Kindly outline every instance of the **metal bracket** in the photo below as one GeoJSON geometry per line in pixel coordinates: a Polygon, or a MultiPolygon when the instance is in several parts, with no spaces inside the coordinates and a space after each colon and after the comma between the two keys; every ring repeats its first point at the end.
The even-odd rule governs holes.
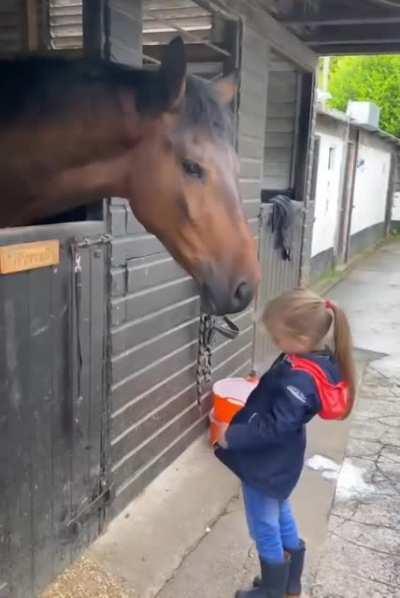
{"type": "Polygon", "coordinates": [[[113,485],[104,485],[104,487],[102,482],[102,488],[97,495],[96,495],[88,502],[67,522],[66,527],[70,529],[73,528],[79,529],[84,519],[92,514],[96,510],[103,506],[104,507],[111,502],[113,491],[113,485]]]}
{"type": "Polygon", "coordinates": [[[112,239],[112,236],[108,234],[103,234],[97,237],[84,239],[83,240],[76,243],[76,247],[82,248],[85,247],[89,247],[101,244],[111,243],[112,239]]]}

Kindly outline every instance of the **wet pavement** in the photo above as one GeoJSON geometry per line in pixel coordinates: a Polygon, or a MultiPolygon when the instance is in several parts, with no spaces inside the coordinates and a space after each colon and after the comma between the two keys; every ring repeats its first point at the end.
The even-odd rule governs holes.
{"type": "Polygon", "coordinates": [[[352,423],[344,462],[338,480],[335,500],[329,522],[328,538],[322,549],[322,556],[312,590],[312,598],[400,598],[400,340],[400,243],[393,243],[382,248],[363,262],[330,294],[345,307],[351,320],[356,344],[372,356],[374,351],[386,355],[372,361],[366,371],[352,423]]]}

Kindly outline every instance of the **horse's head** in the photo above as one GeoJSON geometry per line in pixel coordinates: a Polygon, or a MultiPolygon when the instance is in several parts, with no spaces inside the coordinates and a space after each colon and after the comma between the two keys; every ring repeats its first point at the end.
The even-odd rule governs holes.
{"type": "Polygon", "coordinates": [[[136,158],[140,161],[132,181],[131,195],[134,199],[132,207],[137,217],[147,229],[158,237],[178,261],[200,284],[204,308],[211,313],[219,314],[236,312],[245,308],[253,297],[260,277],[255,243],[242,209],[238,181],[238,160],[232,142],[233,130],[229,105],[236,91],[235,83],[228,78],[211,84],[185,75],[186,70],[183,44],[178,37],[168,46],[161,68],[154,76],[153,92],[157,97],[157,116],[149,114],[143,130],[147,132],[139,143],[136,158]]]}

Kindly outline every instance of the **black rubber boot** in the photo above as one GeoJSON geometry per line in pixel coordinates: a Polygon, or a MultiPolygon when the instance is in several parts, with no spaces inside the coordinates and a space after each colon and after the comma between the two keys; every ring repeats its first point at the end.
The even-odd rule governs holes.
{"type": "Polygon", "coordinates": [[[301,581],[303,572],[305,557],[305,553],[306,549],[304,541],[300,539],[300,546],[298,550],[292,551],[286,551],[290,556],[290,562],[288,582],[287,589],[287,597],[301,597],[302,588],[301,581]]]}
{"type": "Polygon", "coordinates": [[[247,591],[237,591],[234,598],[285,598],[288,581],[290,564],[289,560],[282,564],[278,565],[271,565],[266,563],[260,559],[261,569],[261,586],[247,591]]]}
{"type": "MultiPolygon", "coordinates": [[[[306,546],[303,540],[300,540],[300,546],[298,550],[287,550],[286,552],[290,557],[289,576],[288,580],[287,595],[289,597],[300,597],[302,591],[301,580],[304,566],[306,546]]],[[[261,576],[255,576],[253,583],[253,587],[258,589],[261,585],[261,576]]]]}

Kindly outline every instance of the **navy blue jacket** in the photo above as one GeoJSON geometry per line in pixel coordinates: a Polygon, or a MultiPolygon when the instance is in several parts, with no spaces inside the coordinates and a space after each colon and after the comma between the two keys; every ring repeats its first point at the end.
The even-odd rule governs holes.
{"type": "MultiPolygon", "coordinates": [[[[264,375],[249,397],[245,407],[235,416],[226,434],[228,448],[217,447],[216,456],[243,481],[251,486],[265,490],[266,494],[272,498],[285,499],[291,494],[297,483],[303,469],[306,444],[305,424],[311,420],[321,409],[321,403],[316,386],[312,377],[309,373],[294,370],[283,354],[264,375]]],[[[303,356],[318,364],[326,374],[329,381],[335,384],[342,381],[338,365],[334,357],[328,353],[314,353],[303,356]]]]}

